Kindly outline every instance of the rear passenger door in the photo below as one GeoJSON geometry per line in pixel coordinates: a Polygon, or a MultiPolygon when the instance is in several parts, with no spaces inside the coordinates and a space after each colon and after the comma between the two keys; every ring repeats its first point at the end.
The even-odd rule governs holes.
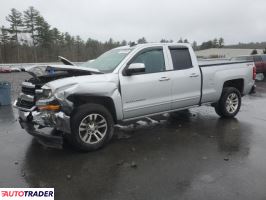
{"type": "Polygon", "coordinates": [[[169,57],[171,57],[172,64],[173,70],[171,74],[172,85],[171,86],[172,100],[171,109],[175,109],[192,106],[198,104],[200,100],[201,84],[201,75],[199,67],[197,64],[192,65],[192,60],[190,54],[190,50],[186,47],[178,47],[172,46],[174,47],[169,47],[169,57]]]}

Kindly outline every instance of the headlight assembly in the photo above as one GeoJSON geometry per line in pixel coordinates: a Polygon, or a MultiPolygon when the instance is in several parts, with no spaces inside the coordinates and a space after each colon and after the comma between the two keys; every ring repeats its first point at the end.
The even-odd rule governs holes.
{"type": "Polygon", "coordinates": [[[36,89],[35,92],[39,98],[44,99],[51,98],[52,96],[52,92],[51,88],[50,88],[47,86],[43,86],[42,89],[36,89]]]}
{"type": "Polygon", "coordinates": [[[48,87],[45,86],[41,89],[43,90],[42,95],[43,98],[50,98],[52,95],[52,90],[48,87]]]}

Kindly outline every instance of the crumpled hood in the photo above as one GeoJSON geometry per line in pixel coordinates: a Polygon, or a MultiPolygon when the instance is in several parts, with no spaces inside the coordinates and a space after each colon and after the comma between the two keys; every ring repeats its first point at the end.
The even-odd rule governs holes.
{"type": "Polygon", "coordinates": [[[117,85],[118,85],[118,75],[116,74],[111,73],[107,74],[97,74],[85,76],[81,76],[65,78],[52,81],[44,85],[49,87],[54,91],[55,91],[62,88],[68,88],[66,87],[77,85],[77,87],[83,86],[90,87],[90,86],[92,83],[97,84],[109,82],[114,84],[117,85]]]}
{"type": "Polygon", "coordinates": [[[56,65],[52,64],[54,65],[43,65],[33,66],[26,68],[22,69],[25,71],[36,77],[45,75],[54,73],[57,71],[73,72],[80,72],[80,73],[84,72],[84,76],[85,75],[89,73],[96,74],[102,73],[98,71],[100,70],[90,68],[77,66],[65,65],[56,65]]]}

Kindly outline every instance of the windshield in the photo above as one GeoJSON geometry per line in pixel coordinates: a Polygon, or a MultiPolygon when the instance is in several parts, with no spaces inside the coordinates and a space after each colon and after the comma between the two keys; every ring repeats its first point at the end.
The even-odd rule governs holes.
{"type": "Polygon", "coordinates": [[[97,69],[101,72],[108,73],[112,72],[121,62],[127,55],[131,52],[132,48],[129,48],[125,49],[114,49],[106,52],[93,61],[88,61],[82,64],[81,66],[83,67],[87,67],[95,69],[97,69]]]}

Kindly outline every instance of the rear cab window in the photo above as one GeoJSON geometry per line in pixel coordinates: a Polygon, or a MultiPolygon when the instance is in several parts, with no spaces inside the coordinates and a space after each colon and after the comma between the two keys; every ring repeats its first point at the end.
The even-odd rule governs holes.
{"type": "Polygon", "coordinates": [[[173,69],[176,70],[181,70],[188,69],[193,67],[191,58],[189,50],[187,47],[169,47],[169,49],[171,56],[173,65],[173,69]]]}

